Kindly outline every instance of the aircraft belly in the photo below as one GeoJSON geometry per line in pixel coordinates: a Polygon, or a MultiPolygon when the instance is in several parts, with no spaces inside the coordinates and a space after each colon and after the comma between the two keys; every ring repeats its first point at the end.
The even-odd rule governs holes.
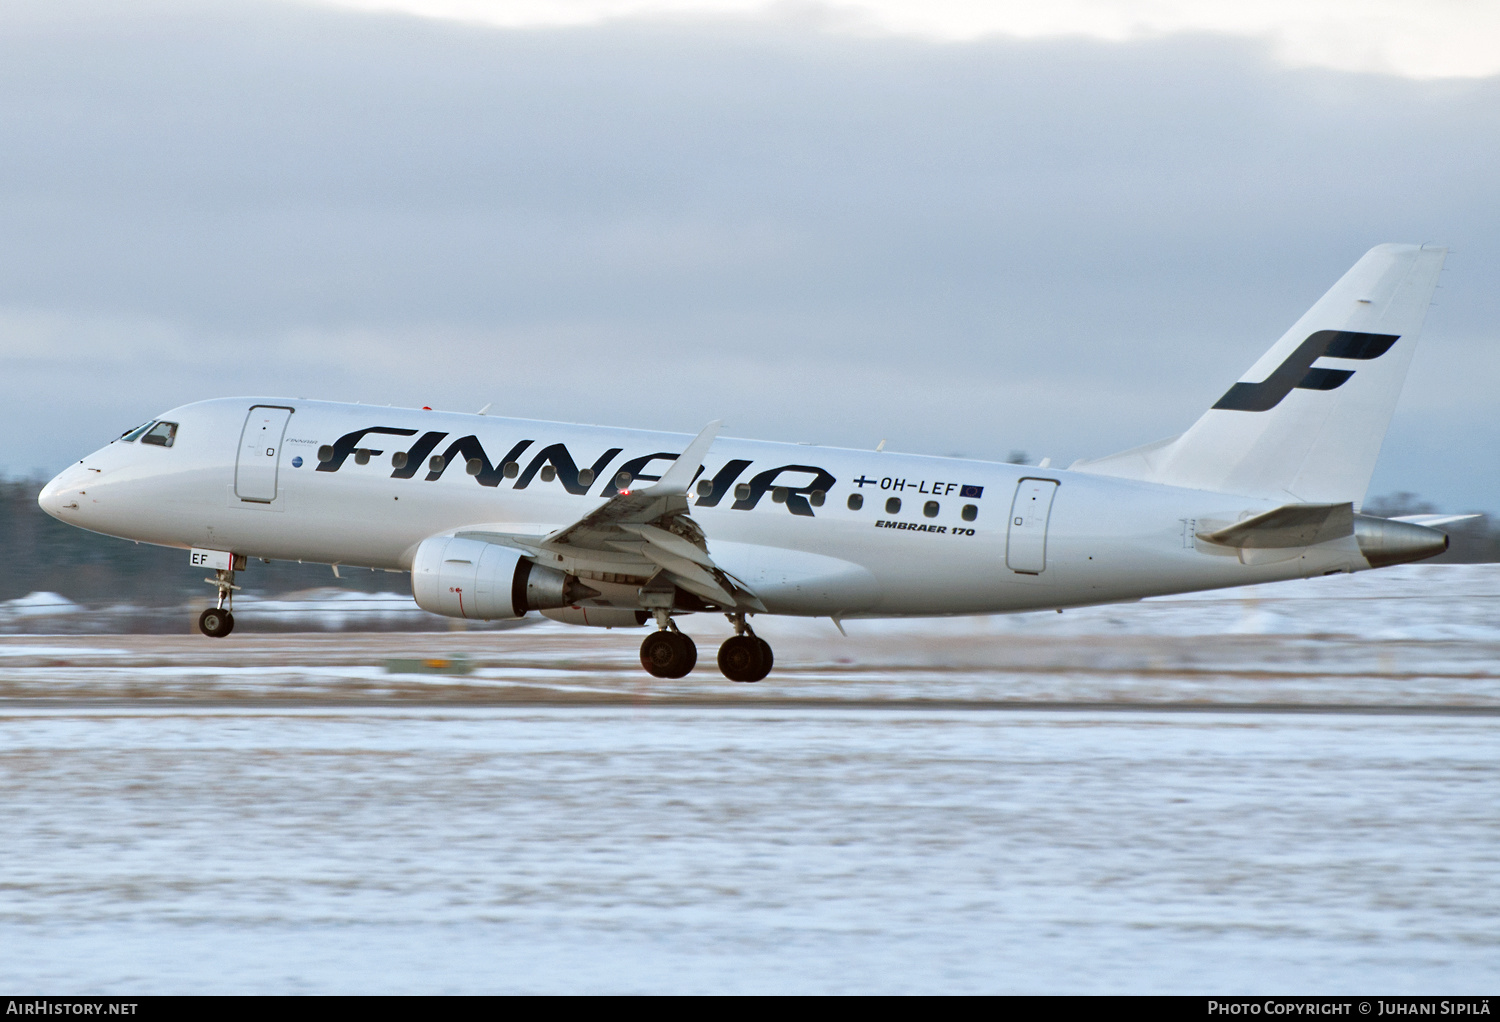
{"type": "Polygon", "coordinates": [[[761,599],[770,614],[818,615],[860,611],[872,606],[879,600],[880,590],[875,576],[861,565],[841,558],[782,547],[727,541],[714,541],[710,547],[715,563],[743,583],[761,599]]]}

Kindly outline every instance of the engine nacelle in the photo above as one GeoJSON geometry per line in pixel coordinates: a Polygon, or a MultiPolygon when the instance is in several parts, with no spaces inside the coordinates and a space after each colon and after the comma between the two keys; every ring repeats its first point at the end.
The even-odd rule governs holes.
{"type": "Polygon", "coordinates": [[[575,577],[534,563],[516,549],[479,540],[451,537],[433,537],[419,544],[412,564],[412,588],[416,603],[426,611],[451,617],[482,620],[517,619],[531,611],[565,607],[599,594],[575,577]]]}
{"type": "Polygon", "coordinates": [[[639,627],[651,618],[647,611],[624,608],[576,606],[569,606],[541,611],[542,616],[558,622],[574,625],[610,628],[621,627],[639,627]]]}
{"type": "Polygon", "coordinates": [[[1439,530],[1413,523],[1360,515],[1354,515],[1354,531],[1360,551],[1372,568],[1377,568],[1420,560],[1436,556],[1446,551],[1449,545],[1449,537],[1439,530]]]}

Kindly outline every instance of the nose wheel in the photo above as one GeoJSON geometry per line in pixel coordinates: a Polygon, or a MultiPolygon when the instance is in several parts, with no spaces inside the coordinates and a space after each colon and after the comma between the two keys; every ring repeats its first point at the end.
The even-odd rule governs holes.
{"type": "Polygon", "coordinates": [[[218,608],[211,608],[202,612],[198,620],[198,628],[206,636],[220,638],[227,636],[232,632],[234,625],[234,618],[230,611],[218,608]]]}
{"type": "Polygon", "coordinates": [[[232,605],[233,592],[241,587],[234,584],[235,569],[244,567],[245,559],[243,555],[231,555],[231,568],[215,570],[215,576],[204,580],[218,588],[217,605],[201,613],[198,619],[198,628],[205,636],[219,638],[227,637],[234,629],[234,617],[228,605],[232,605]]]}

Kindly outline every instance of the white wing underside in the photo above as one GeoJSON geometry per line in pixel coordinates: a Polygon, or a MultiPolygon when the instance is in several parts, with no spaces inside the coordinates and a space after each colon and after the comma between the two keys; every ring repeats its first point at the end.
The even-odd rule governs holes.
{"type": "Polygon", "coordinates": [[[703,531],[690,515],[688,490],[722,423],[710,422],[656,483],[641,489],[621,492],[576,522],[541,537],[482,529],[460,531],[457,536],[502,543],[522,550],[540,564],[588,579],[616,582],[645,579],[652,588],[665,581],[725,609],[762,611],[766,609],[749,587],[713,563],[703,531]]]}

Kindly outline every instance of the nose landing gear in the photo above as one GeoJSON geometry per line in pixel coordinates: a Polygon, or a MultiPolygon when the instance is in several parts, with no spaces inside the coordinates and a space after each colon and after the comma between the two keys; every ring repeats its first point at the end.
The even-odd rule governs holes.
{"type": "Polygon", "coordinates": [[[234,624],[233,614],[229,611],[219,608],[211,608],[202,612],[198,620],[199,630],[206,636],[220,638],[227,636],[232,632],[234,624]]]}
{"type": "Polygon", "coordinates": [[[747,623],[743,613],[727,615],[735,626],[737,634],[727,640],[721,645],[718,656],[718,665],[725,677],[734,682],[754,683],[762,680],[769,674],[774,662],[773,651],[767,642],[754,634],[747,623]]]}
{"type": "MultiPolygon", "coordinates": [[[[218,598],[216,607],[206,610],[198,617],[198,629],[208,637],[221,638],[228,636],[234,628],[234,619],[231,609],[233,592],[241,587],[234,584],[235,571],[231,568],[227,570],[221,569],[215,571],[215,576],[204,580],[218,587],[218,598]]],[[[238,567],[242,567],[244,563],[243,556],[236,556],[231,563],[238,567]]]]}

